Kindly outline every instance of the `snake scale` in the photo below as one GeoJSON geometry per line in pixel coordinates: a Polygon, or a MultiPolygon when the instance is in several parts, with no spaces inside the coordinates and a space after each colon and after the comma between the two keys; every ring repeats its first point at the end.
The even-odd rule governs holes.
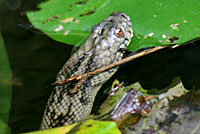
{"type": "MultiPolygon", "coordinates": [[[[93,71],[107,65],[122,59],[124,52],[119,50],[126,48],[129,44],[133,35],[132,26],[129,16],[121,12],[114,12],[97,25],[93,26],[91,34],[87,40],[69,59],[64,65],[57,75],[56,82],[62,81],[69,77],[82,74],[93,71]]],[[[84,119],[90,114],[96,94],[103,84],[117,71],[118,67],[116,67],[92,76],[89,76],[87,80],[81,85],[77,92],[73,93],[69,92],[76,86],[77,82],[76,80],[62,85],[56,85],[47,103],[44,113],[41,125],[41,129],[47,129],[65,125],[68,125],[84,119]]]]}

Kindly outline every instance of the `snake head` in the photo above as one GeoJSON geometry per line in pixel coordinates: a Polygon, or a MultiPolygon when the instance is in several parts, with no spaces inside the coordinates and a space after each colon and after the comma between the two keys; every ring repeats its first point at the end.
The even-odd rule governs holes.
{"type": "MultiPolygon", "coordinates": [[[[106,51],[104,50],[108,50],[110,51],[105,53],[105,54],[107,53],[111,55],[117,53],[119,49],[124,48],[126,48],[129,44],[133,35],[132,24],[130,19],[129,16],[124,13],[120,12],[114,12],[100,23],[96,25],[92,28],[92,33],[91,35],[94,41],[93,45],[95,45],[94,47],[96,51],[96,53],[101,53],[106,51]]],[[[119,55],[121,56],[120,53],[119,55]]]]}

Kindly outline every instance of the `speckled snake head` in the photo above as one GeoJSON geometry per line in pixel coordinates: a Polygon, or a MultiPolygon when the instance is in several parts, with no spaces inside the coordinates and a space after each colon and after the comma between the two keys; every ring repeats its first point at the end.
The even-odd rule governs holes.
{"type": "Polygon", "coordinates": [[[96,46],[96,51],[100,51],[99,50],[103,51],[107,49],[112,48],[113,53],[115,53],[121,48],[126,48],[129,44],[133,35],[132,24],[129,16],[124,13],[120,12],[115,12],[113,13],[102,21],[102,22],[96,25],[92,28],[92,38],[94,39],[94,43],[97,47],[96,46]]]}

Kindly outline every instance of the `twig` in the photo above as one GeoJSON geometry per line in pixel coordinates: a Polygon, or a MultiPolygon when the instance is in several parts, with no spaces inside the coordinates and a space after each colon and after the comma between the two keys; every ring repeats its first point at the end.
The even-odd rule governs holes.
{"type": "Polygon", "coordinates": [[[85,76],[81,78],[79,82],[78,80],[78,82],[75,86],[73,90],[70,91],[70,93],[76,93],[83,83],[87,80],[88,76],[87,75],[83,75],[85,76]]]}
{"type": "Polygon", "coordinates": [[[75,79],[78,80],[84,79],[86,80],[87,78],[85,79],[85,77],[91,76],[95,74],[97,74],[104,71],[109,69],[120,65],[135,59],[140,57],[151,53],[157,51],[166,47],[168,46],[159,46],[157,47],[156,47],[146,50],[143,51],[133,55],[129,57],[123,59],[116,62],[103,67],[94,71],[86,73],[81,75],[73,76],[62,81],[55,83],[58,85],[62,85],[75,79]]]}

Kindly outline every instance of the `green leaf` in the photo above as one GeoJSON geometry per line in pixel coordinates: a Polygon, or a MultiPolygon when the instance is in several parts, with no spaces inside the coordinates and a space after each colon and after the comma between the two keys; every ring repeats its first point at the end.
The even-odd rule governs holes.
{"type": "Polygon", "coordinates": [[[8,123],[9,115],[11,100],[12,91],[11,82],[11,73],[10,68],[6,51],[1,34],[0,35],[0,133],[2,134],[9,133],[8,131],[9,129],[7,125],[6,124],[8,123]]]}
{"type": "Polygon", "coordinates": [[[87,120],[78,128],[80,129],[76,131],[75,134],[93,134],[98,132],[98,134],[121,134],[120,130],[118,129],[116,124],[114,122],[108,121],[101,121],[91,120],[87,120]]]}
{"type": "Polygon", "coordinates": [[[178,37],[178,41],[175,43],[182,43],[184,42],[200,36],[200,24],[199,22],[200,18],[199,14],[200,4],[198,0],[169,0],[165,1],[161,0],[125,0],[121,1],[109,0],[98,0],[100,1],[92,0],[72,0],[68,1],[64,0],[49,0],[48,2],[44,3],[39,6],[40,10],[35,12],[28,12],[27,15],[30,21],[34,26],[42,31],[47,34],[51,38],[61,42],[73,45],[79,46],[86,40],[89,35],[89,31],[91,30],[92,26],[102,21],[102,20],[113,12],[123,12],[130,16],[133,23],[133,28],[135,36],[132,40],[129,50],[135,50],[152,46],[156,46],[165,44],[169,44],[170,40],[169,39],[174,37],[178,37]]]}
{"type": "Polygon", "coordinates": [[[0,118],[0,134],[10,134],[10,129],[7,124],[8,123],[6,123],[2,120],[0,118]]]}
{"type": "Polygon", "coordinates": [[[77,134],[96,134],[94,133],[103,134],[121,134],[120,130],[118,129],[116,124],[114,122],[108,121],[99,121],[93,120],[89,119],[91,120],[86,120],[83,122],[78,124],[78,123],[67,126],[55,128],[47,130],[32,132],[26,134],[72,134],[70,133],[77,134]]]}
{"type": "Polygon", "coordinates": [[[67,134],[71,129],[77,125],[77,123],[67,126],[64,126],[56,128],[53,128],[51,129],[38,131],[26,133],[27,134],[67,134]]]}

